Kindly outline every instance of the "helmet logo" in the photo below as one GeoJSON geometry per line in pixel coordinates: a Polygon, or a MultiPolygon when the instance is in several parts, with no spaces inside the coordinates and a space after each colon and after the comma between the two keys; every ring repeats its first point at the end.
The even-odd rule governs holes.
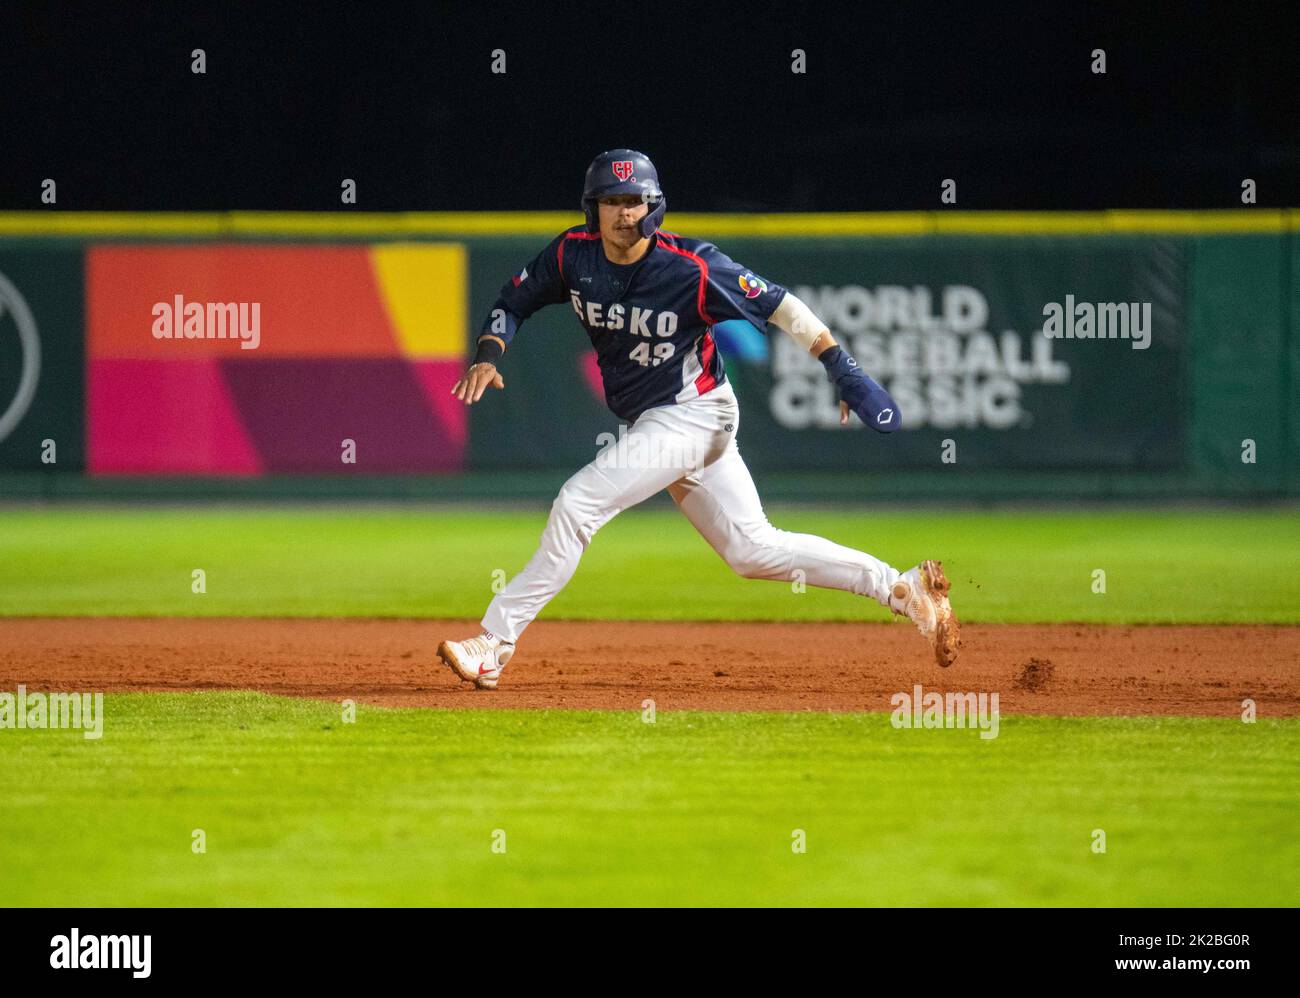
{"type": "Polygon", "coordinates": [[[634,169],[634,161],[626,160],[624,161],[615,161],[611,163],[611,167],[614,174],[620,181],[626,182],[633,177],[634,169]]]}

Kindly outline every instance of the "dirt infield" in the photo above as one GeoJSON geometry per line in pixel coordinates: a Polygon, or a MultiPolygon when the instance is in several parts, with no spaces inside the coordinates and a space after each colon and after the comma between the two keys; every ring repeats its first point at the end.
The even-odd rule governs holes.
{"type": "Polygon", "coordinates": [[[647,696],[661,709],[888,711],[890,696],[921,683],[926,691],[998,691],[1002,712],[1074,715],[1240,715],[1242,699],[1254,699],[1261,717],[1300,716],[1300,627],[1222,626],[971,625],[964,629],[962,658],[948,671],[935,666],[918,634],[907,624],[593,622],[538,621],[529,629],[497,692],[478,691],[458,682],[433,654],[439,639],[476,633],[471,621],[251,619],[17,618],[0,620],[0,690],[131,691],[234,689],[375,704],[430,707],[638,709],[647,696]]]}

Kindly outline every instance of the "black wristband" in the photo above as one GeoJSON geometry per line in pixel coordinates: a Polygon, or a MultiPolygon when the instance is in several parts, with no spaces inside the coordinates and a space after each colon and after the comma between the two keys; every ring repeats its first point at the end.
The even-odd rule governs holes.
{"type": "Polygon", "coordinates": [[[855,360],[843,350],[840,346],[836,345],[824,350],[817,358],[826,370],[830,383],[838,385],[845,375],[860,376],[861,372],[855,360]]]}
{"type": "Polygon", "coordinates": [[[828,372],[831,372],[843,352],[841,346],[835,345],[822,351],[817,357],[828,372]]]}
{"type": "Polygon", "coordinates": [[[479,339],[476,352],[472,364],[487,363],[495,365],[496,361],[502,356],[504,349],[499,340],[490,336],[485,336],[479,339]]]}

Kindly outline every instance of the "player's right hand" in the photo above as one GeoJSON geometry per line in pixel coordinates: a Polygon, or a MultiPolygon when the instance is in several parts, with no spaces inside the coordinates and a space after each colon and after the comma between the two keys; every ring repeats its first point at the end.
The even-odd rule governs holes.
{"type": "Polygon", "coordinates": [[[484,362],[472,365],[450,392],[467,405],[479,400],[488,387],[504,389],[504,381],[494,364],[484,362]]]}

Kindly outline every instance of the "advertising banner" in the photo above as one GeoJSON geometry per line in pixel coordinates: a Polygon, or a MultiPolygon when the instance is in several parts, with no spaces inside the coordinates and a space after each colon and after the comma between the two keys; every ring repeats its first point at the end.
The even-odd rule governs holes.
{"type": "Polygon", "coordinates": [[[8,247],[0,251],[0,470],[27,471],[79,471],[84,469],[83,426],[83,324],[82,253],[81,247],[8,247]]]}
{"type": "MultiPolygon", "coordinates": [[[[833,390],[819,362],[773,326],[765,332],[739,320],[720,324],[714,331],[742,405],[739,445],[753,467],[780,470],[834,470],[864,467],[932,469],[947,463],[985,470],[1159,470],[1183,466],[1187,412],[1186,247],[1176,240],[1063,238],[1016,241],[979,239],[774,242],[727,241],[722,249],[770,281],[785,285],[805,301],[869,374],[890,390],[902,410],[903,430],[886,438],[871,434],[856,417],[842,429],[833,390]]],[[[598,434],[618,422],[606,411],[588,339],[566,307],[544,309],[521,330],[501,366],[508,389],[474,413],[471,450],[477,467],[576,465],[592,459],[598,434]]],[[[485,314],[500,284],[530,253],[523,249],[475,253],[474,316],[485,314]]]]}
{"type": "Polygon", "coordinates": [[[464,466],[467,414],[449,392],[463,366],[466,320],[466,250],[459,244],[389,244],[378,246],[209,245],[169,246],[99,245],[86,251],[88,470],[94,475],[173,474],[256,476],[275,473],[370,474],[456,471],[464,466]]]}

